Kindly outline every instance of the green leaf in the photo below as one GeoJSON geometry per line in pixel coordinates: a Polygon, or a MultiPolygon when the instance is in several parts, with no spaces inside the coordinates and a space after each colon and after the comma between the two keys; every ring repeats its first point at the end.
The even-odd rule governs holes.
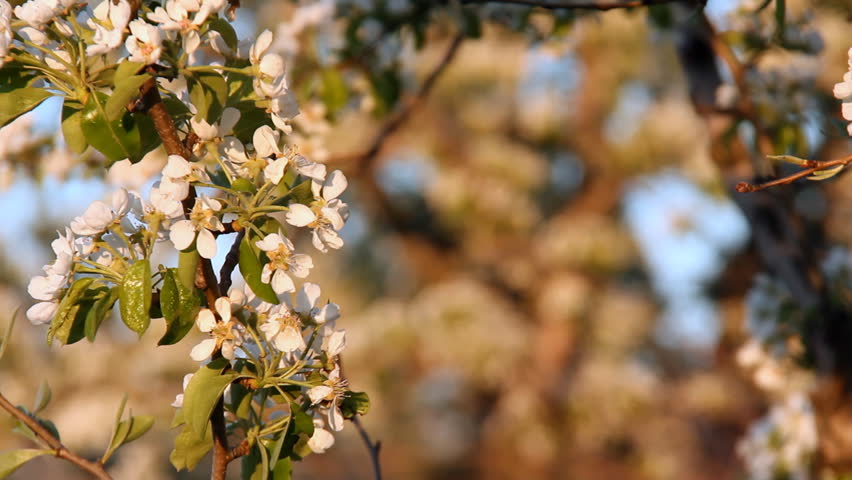
{"type": "Polygon", "coordinates": [[[108,165],[128,157],[132,163],[136,163],[147,153],[160,144],[159,136],[155,132],[152,122],[147,116],[126,112],[119,118],[113,121],[108,121],[106,111],[107,95],[100,92],[95,92],[89,96],[89,100],[82,111],[81,128],[87,142],[107,157],[108,165]]]}
{"type": "Polygon", "coordinates": [[[272,480],[290,480],[292,473],[292,460],[288,457],[280,459],[274,464],[272,471],[272,480]]]}
{"type": "Polygon", "coordinates": [[[314,431],[314,425],[312,417],[305,412],[298,404],[291,403],[291,423],[294,427],[293,433],[298,434],[304,434],[309,437],[313,435],[314,431]]]}
{"type": "Polygon", "coordinates": [[[111,122],[119,119],[126,111],[126,105],[139,95],[141,86],[152,77],[146,73],[142,75],[136,75],[125,78],[121,80],[116,79],[115,88],[106,103],[104,109],[107,120],[111,122]]]}
{"type": "Polygon", "coordinates": [[[147,329],[150,322],[149,311],[152,299],[150,263],[147,259],[140,259],[129,267],[124,275],[119,292],[119,305],[122,319],[129,328],[141,336],[147,329]]]}
{"type": "Polygon", "coordinates": [[[2,358],[10,341],[12,332],[16,321],[16,318],[20,309],[19,305],[13,312],[8,326],[3,333],[0,339],[0,360],[2,358]]]}
{"type": "Polygon", "coordinates": [[[29,86],[39,77],[34,71],[28,68],[24,68],[22,64],[13,61],[9,63],[6,63],[0,71],[0,93],[5,93],[12,92],[29,86]]]}
{"type": "Polygon", "coordinates": [[[809,180],[820,181],[829,179],[841,172],[846,166],[844,165],[837,165],[837,166],[813,172],[810,176],[806,177],[809,180]]]}
{"type": "Polygon", "coordinates": [[[259,444],[254,444],[250,450],[248,455],[243,456],[241,460],[240,477],[241,480],[259,480],[261,473],[260,465],[261,461],[260,450],[262,450],[263,446],[259,444]]]}
{"type": "Polygon", "coordinates": [[[38,389],[35,396],[33,409],[33,413],[37,414],[45,408],[49,403],[52,397],[52,393],[50,388],[46,380],[43,380],[38,389]]]}
{"type": "Polygon", "coordinates": [[[97,332],[100,326],[112,310],[115,303],[119,298],[120,287],[112,287],[96,300],[85,318],[84,332],[86,337],[90,342],[94,341],[97,332]]]}
{"type": "Polygon", "coordinates": [[[257,297],[268,303],[279,304],[277,296],[271,286],[261,281],[262,266],[251,245],[250,234],[247,232],[242,241],[239,248],[239,268],[245,280],[257,297]]]}
{"type": "Polygon", "coordinates": [[[187,423],[199,438],[205,436],[210,417],[216,404],[227,386],[242,375],[233,372],[224,374],[222,372],[229,363],[226,358],[219,358],[203,366],[193,375],[184,393],[183,409],[187,423]]]}
{"type": "Polygon", "coordinates": [[[188,424],[175,439],[175,449],[170,453],[169,460],[178,472],[183,469],[193,470],[201,460],[213,446],[212,436],[212,432],[208,431],[207,433],[199,438],[188,424]]]}
{"type": "Polygon", "coordinates": [[[221,75],[211,72],[194,72],[187,78],[190,96],[190,100],[197,110],[196,117],[203,119],[211,123],[218,121],[227,102],[228,92],[228,86],[225,80],[221,75]]]}
{"type": "Polygon", "coordinates": [[[124,61],[119,63],[114,73],[113,81],[116,86],[121,82],[130,77],[137,76],[146,65],[144,62],[138,62],[124,61]]]}
{"type": "Polygon", "coordinates": [[[118,448],[139,438],[153,426],[154,421],[154,417],[149,415],[142,415],[138,416],[132,416],[128,419],[120,422],[107,450],[101,460],[104,464],[118,448]]]}
{"type": "Polygon", "coordinates": [[[285,198],[287,203],[293,202],[308,205],[312,202],[314,198],[311,189],[311,180],[306,180],[293,187],[287,194],[285,198]]]}
{"type": "Polygon", "coordinates": [[[194,246],[193,246],[179,253],[177,278],[184,287],[188,289],[195,289],[195,279],[199,258],[198,253],[194,246]]]}
{"type": "Polygon", "coordinates": [[[53,94],[42,88],[21,88],[5,93],[0,93],[0,127],[4,126],[24,114],[32,110],[53,94]]]}
{"type": "Polygon", "coordinates": [[[197,314],[201,304],[201,300],[194,288],[189,289],[176,279],[178,273],[177,269],[167,269],[163,277],[164,282],[160,295],[160,306],[167,323],[167,331],[159,341],[157,345],[171,345],[180,341],[192,328],[197,314]]]}
{"type": "Polygon", "coordinates": [[[66,98],[63,104],[61,116],[62,120],[61,127],[65,143],[72,152],[78,154],[83,153],[88,147],[88,143],[82,129],[81,123],[82,121],[82,106],[71,102],[66,98]]]}
{"type": "Polygon", "coordinates": [[[233,130],[234,136],[244,143],[251,143],[254,132],[263,125],[273,126],[270,115],[263,108],[259,108],[254,102],[242,102],[233,106],[239,110],[241,115],[233,130]]]}
{"type": "Polygon", "coordinates": [[[357,414],[362,416],[367,414],[370,408],[370,401],[366,392],[356,392],[348,391],[346,395],[341,403],[340,408],[343,417],[348,419],[353,417],[357,414]]]}
{"type": "Polygon", "coordinates": [[[234,29],[230,23],[219,17],[212,17],[206,22],[209,28],[220,33],[227,46],[233,50],[236,50],[238,46],[238,38],[234,29]]]}
{"type": "Polygon", "coordinates": [[[65,294],[57,309],[48,331],[47,338],[48,345],[52,344],[54,337],[64,344],[68,341],[77,311],[79,310],[77,303],[88,287],[94,280],[92,277],[77,279],[71,286],[65,294]]]}
{"type": "Polygon", "coordinates": [[[20,449],[18,450],[13,450],[0,453],[0,479],[6,478],[28,461],[43,455],[50,455],[54,453],[52,450],[30,449],[20,449]]]}
{"type": "Polygon", "coordinates": [[[231,184],[231,188],[237,191],[243,192],[254,193],[256,189],[254,182],[242,177],[238,177],[231,184]]]}

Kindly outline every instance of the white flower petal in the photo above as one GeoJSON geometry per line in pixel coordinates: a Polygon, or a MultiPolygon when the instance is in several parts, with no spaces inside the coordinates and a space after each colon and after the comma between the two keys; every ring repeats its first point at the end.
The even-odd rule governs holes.
{"type": "Polygon", "coordinates": [[[308,225],[315,221],[317,217],[310,208],[302,204],[296,203],[291,203],[288,210],[285,215],[285,220],[290,224],[299,227],[303,227],[308,225]]]}
{"type": "Polygon", "coordinates": [[[211,338],[203,340],[191,350],[190,355],[191,358],[196,361],[203,361],[211,356],[216,347],[216,340],[211,338]]]}
{"type": "Polygon", "coordinates": [[[211,259],[217,254],[217,245],[214,235],[208,230],[202,229],[198,232],[197,247],[200,256],[204,258],[211,259]]]}
{"type": "Polygon", "coordinates": [[[46,302],[48,301],[36,303],[27,310],[26,315],[29,321],[34,325],[42,325],[50,322],[58,309],[58,302],[46,302]]]}
{"type": "Polygon", "coordinates": [[[295,292],[295,286],[292,280],[287,273],[282,270],[276,270],[273,276],[271,285],[276,294],[280,294],[288,292],[295,292]]]}
{"type": "Polygon", "coordinates": [[[321,294],[320,286],[314,283],[306,282],[297,294],[296,306],[295,311],[304,314],[308,314],[316,305],[316,303],[321,294]]]}
{"type": "Polygon", "coordinates": [[[348,186],[348,182],[344,174],[339,170],[335,170],[330,173],[323,184],[322,195],[325,200],[329,201],[337,197],[343,193],[348,186]]]}
{"type": "Polygon", "coordinates": [[[178,250],[183,250],[189,247],[193,242],[196,236],[196,232],[191,221],[183,219],[173,224],[170,229],[169,239],[170,239],[178,250]]]}
{"type": "Polygon", "coordinates": [[[196,324],[200,331],[207,333],[212,331],[217,323],[214,315],[212,311],[208,308],[204,308],[199,311],[196,320],[196,324]]]}

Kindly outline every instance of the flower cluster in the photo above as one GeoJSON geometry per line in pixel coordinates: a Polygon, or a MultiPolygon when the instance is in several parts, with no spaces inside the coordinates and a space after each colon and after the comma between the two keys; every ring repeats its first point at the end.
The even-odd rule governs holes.
{"type": "Polygon", "coordinates": [[[846,129],[851,137],[852,135],[852,47],[848,51],[848,55],[849,71],[846,72],[843,77],[843,81],[835,84],[833,91],[835,97],[843,101],[842,108],[842,117],[850,122],[846,129]]]}
{"type": "MultiPolygon", "coordinates": [[[[84,138],[65,137],[70,149],[78,153],[92,146],[111,162],[137,162],[162,141],[169,153],[156,181],[147,192],[121,189],[105,201],[95,201],[51,244],[57,258],[29,283],[30,296],[39,301],[26,312],[32,324],[50,324],[49,337],[67,343],[93,337],[116,302],[126,325],[142,335],[153,317],[162,316],[169,327],[160,344],[177,343],[195,326],[204,338],[191,349],[190,357],[206,366],[228,362],[218,373],[248,380],[250,415],[236,405],[229,406],[230,419],[254,434],[246,439],[256,447],[292,434],[300,450],[284,454],[296,457],[329,449],[346,416],[366,410],[366,396],[350,391],[340,372],[339,357],[345,346],[345,331],[334,327],[341,311],[335,303],[321,302],[320,286],[305,281],[314,265],[312,257],[296,250],[301,230],[321,253],[344,245],[340,232],[350,212],[341,197],[349,184],[343,173],[306,158],[294,143],[292,119],[300,113],[294,94],[289,88],[284,58],[272,49],[273,34],[265,30],[253,43],[238,40],[228,20],[231,8],[225,0],[167,0],[162,5],[108,0],[85,3],[74,0],[31,0],[13,9],[7,0],[0,1],[0,61],[14,62],[24,73],[46,79],[52,90],[65,97],[63,113],[74,112],[84,138]],[[221,253],[216,238],[232,234],[239,267],[246,284],[218,298],[209,283],[196,283],[197,264],[210,269],[209,261],[221,253]],[[173,133],[183,145],[178,149],[164,140],[162,121],[153,136],[153,120],[131,106],[143,85],[154,85],[170,111],[173,133]],[[156,250],[169,243],[180,253],[177,267],[151,265],[156,250]],[[288,413],[287,422],[278,421],[271,411],[288,413]]],[[[186,398],[194,396],[194,382],[204,381],[201,374],[185,378],[186,398]]],[[[194,403],[180,399],[174,405],[184,410],[194,403]]]]}

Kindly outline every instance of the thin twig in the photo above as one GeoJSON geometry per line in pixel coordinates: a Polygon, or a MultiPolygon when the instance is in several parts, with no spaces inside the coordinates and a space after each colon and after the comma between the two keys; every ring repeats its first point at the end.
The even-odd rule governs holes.
{"type": "Polygon", "coordinates": [[[80,456],[66,448],[59,440],[35,419],[16,407],[4,396],[0,393],[0,406],[5,410],[35,433],[40,438],[53,450],[56,457],[61,458],[70,462],[82,469],[90,473],[100,480],[112,480],[112,478],[106,471],[103,464],[97,461],[91,461],[80,456]]]}
{"type": "Polygon", "coordinates": [[[373,442],[366,430],[362,425],[357,415],[351,418],[351,422],[355,425],[369,452],[373,468],[375,480],[382,480],[382,475],[379,457],[381,448],[381,442],[379,441],[373,442]]]}
{"type": "Polygon", "coordinates": [[[736,185],[736,190],[741,193],[755,192],[779,185],[789,184],[796,180],[806,177],[818,171],[824,170],[833,167],[842,166],[846,166],[852,163],[852,155],[844,158],[826,161],[822,161],[810,160],[802,165],[810,167],[790,175],[767,182],[759,184],[753,184],[746,182],[741,182],[736,185]]]}
{"type": "Polygon", "coordinates": [[[232,284],[232,274],[239,261],[239,248],[245,234],[246,229],[242,229],[237,235],[228,253],[220,270],[219,276],[220,280],[219,289],[223,294],[227,294],[232,284]]]}
{"type": "Polygon", "coordinates": [[[548,9],[580,9],[606,11],[616,9],[642,7],[664,4],[675,3],[699,3],[694,0],[642,0],[587,2],[563,1],[531,0],[462,0],[462,4],[485,4],[489,3],[504,4],[510,4],[537,7],[548,9]]]}
{"type": "Polygon", "coordinates": [[[415,109],[429,94],[439,78],[449,65],[457,53],[461,44],[465,37],[464,32],[459,32],[453,39],[442,59],[427,77],[417,92],[402,105],[389,119],[383,126],[368,149],[361,154],[347,155],[331,158],[328,163],[349,162],[355,162],[357,170],[365,170],[380,151],[385,141],[405,123],[415,109]]]}

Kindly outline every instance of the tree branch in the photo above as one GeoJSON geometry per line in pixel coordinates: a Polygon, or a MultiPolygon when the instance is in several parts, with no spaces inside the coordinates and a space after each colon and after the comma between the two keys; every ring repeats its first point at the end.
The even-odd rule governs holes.
{"type": "Polygon", "coordinates": [[[355,425],[369,452],[373,468],[375,480],[382,480],[382,475],[379,457],[381,446],[381,442],[379,441],[373,442],[366,430],[362,425],[357,415],[351,418],[351,422],[355,425]]]}
{"type": "MultiPolygon", "coordinates": [[[[191,148],[181,140],[173,120],[165,107],[157,87],[155,76],[144,84],[140,91],[144,104],[157,132],[161,138],[166,151],[170,155],[178,155],[189,161],[192,155],[191,148]]],[[[217,403],[210,417],[213,435],[213,469],[211,473],[211,480],[225,480],[230,451],[225,424],[223,402],[221,398],[217,403]]],[[[210,260],[202,257],[199,262],[196,277],[196,286],[204,291],[208,306],[212,307],[216,299],[220,296],[219,285],[212,267],[210,260]]],[[[190,211],[196,195],[195,189],[191,186],[189,196],[182,202],[186,214],[190,211]]],[[[188,136],[187,140],[192,141],[192,136],[188,136]]]]}
{"type": "Polygon", "coordinates": [[[403,104],[389,119],[383,126],[368,149],[361,154],[347,155],[331,158],[328,163],[349,162],[356,162],[355,169],[361,172],[367,170],[374,159],[381,150],[385,141],[403,125],[415,109],[430,93],[439,78],[455,57],[465,36],[463,32],[459,32],[453,39],[442,59],[430,73],[416,93],[403,104]]]}
{"type": "Polygon", "coordinates": [[[245,229],[242,229],[237,235],[228,253],[220,270],[219,276],[220,280],[219,289],[223,294],[227,294],[231,286],[232,282],[231,276],[235,268],[239,261],[239,251],[240,245],[245,235],[245,229]]]}
{"type": "Polygon", "coordinates": [[[693,0],[638,0],[616,1],[599,1],[585,2],[563,1],[531,0],[462,0],[462,4],[485,4],[489,3],[498,4],[510,4],[544,8],[545,9],[580,9],[606,11],[614,9],[642,7],[664,4],[677,3],[690,3],[703,5],[705,2],[693,0]]]}
{"type": "Polygon", "coordinates": [[[106,471],[103,464],[98,461],[91,461],[76,454],[68,449],[51,433],[45,428],[35,419],[16,407],[4,396],[0,393],[0,406],[18,420],[29,428],[51,448],[55,451],[55,456],[71,462],[80,468],[90,473],[100,480],[112,480],[112,478],[106,471]]]}
{"type": "Polygon", "coordinates": [[[741,193],[754,192],[766,189],[767,188],[779,185],[789,184],[796,180],[806,177],[816,172],[830,168],[840,166],[846,166],[852,163],[852,155],[845,157],[846,158],[824,161],[808,160],[801,166],[810,167],[796,173],[767,182],[759,184],[753,184],[746,182],[741,182],[736,185],[736,190],[741,193]]]}

